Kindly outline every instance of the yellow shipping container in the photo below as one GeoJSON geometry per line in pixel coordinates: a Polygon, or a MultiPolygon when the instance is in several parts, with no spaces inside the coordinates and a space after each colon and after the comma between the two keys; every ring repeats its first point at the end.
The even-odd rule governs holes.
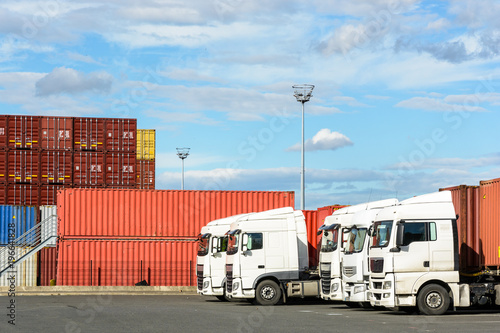
{"type": "Polygon", "coordinates": [[[150,161],[155,160],[155,129],[137,129],[137,160],[148,160],[150,161]]]}

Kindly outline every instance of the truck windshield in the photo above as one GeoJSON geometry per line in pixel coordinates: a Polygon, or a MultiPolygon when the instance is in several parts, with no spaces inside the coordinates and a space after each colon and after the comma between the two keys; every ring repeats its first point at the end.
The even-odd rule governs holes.
{"type": "Polygon", "coordinates": [[[349,232],[347,240],[347,246],[346,253],[358,253],[362,251],[366,235],[367,230],[366,228],[362,228],[356,229],[354,228],[349,232]]]}
{"type": "Polygon", "coordinates": [[[391,235],[393,221],[381,221],[379,222],[375,222],[373,226],[372,241],[372,247],[385,247],[388,245],[391,235]]]}
{"type": "Polygon", "coordinates": [[[230,255],[236,254],[238,251],[238,246],[239,234],[235,234],[233,235],[229,235],[228,239],[227,248],[227,254],[230,255]]]}
{"type": "Polygon", "coordinates": [[[321,241],[321,252],[332,252],[336,250],[337,249],[338,239],[338,229],[334,229],[330,230],[324,230],[323,235],[321,241]]]}
{"type": "Polygon", "coordinates": [[[208,254],[209,248],[209,238],[199,238],[198,241],[198,256],[204,256],[208,254]]]}

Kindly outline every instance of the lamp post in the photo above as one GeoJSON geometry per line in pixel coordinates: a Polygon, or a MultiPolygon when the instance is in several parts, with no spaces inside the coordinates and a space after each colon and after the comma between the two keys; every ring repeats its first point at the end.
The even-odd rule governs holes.
{"type": "Polygon", "coordinates": [[[299,85],[295,85],[291,87],[294,89],[294,95],[298,102],[302,103],[302,134],[301,157],[301,210],[305,210],[305,159],[304,136],[304,104],[309,101],[312,96],[312,92],[314,88],[314,85],[306,84],[299,85]]]}
{"type": "Polygon", "coordinates": [[[182,160],[182,168],[181,185],[181,189],[184,190],[184,159],[186,159],[188,157],[190,148],[176,148],[177,152],[177,156],[182,160]]]}

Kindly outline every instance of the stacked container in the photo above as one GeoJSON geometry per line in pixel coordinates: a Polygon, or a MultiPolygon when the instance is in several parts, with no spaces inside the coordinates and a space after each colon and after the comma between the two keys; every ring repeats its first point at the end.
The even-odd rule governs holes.
{"type": "Polygon", "coordinates": [[[136,167],[138,188],[147,189],[155,189],[155,130],[137,129],[137,163],[136,167]]]}

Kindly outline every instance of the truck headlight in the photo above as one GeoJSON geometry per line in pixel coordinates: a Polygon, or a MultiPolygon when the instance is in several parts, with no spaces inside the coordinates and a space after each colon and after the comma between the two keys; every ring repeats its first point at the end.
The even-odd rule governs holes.
{"type": "Polygon", "coordinates": [[[203,284],[203,289],[204,289],[208,288],[209,284],[209,281],[204,281],[203,284]]]}
{"type": "Polygon", "coordinates": [[[390,297],[390,293],[384,293],[383,296],[383,298],[389,298],[390,297]]]}
{"type": "Polygon", "coordinates": [[[339,287],[339,283],[333,283],[331,287],[332,291],[334,292],[338,291],[339,287]]]}
{"type": "Polygon", "coordinates": [[[383,285],[383,289],[386,290],[390,290],[392,286],[392,281],[385,281],[383,285]]]}
{"type": "Polygon", "coordinates": [[[354,294],[363,292],[365,291],[365,287],[363,284],[362,286],[358,286],[354,287],[354,291],[353,292],[354,294]]]}
{"type": "Polygon", "coordinates": [[[233,291],[234,291],[238,290],[239,286],[239,282],[234,282],[233,285],[233,291]]]}

